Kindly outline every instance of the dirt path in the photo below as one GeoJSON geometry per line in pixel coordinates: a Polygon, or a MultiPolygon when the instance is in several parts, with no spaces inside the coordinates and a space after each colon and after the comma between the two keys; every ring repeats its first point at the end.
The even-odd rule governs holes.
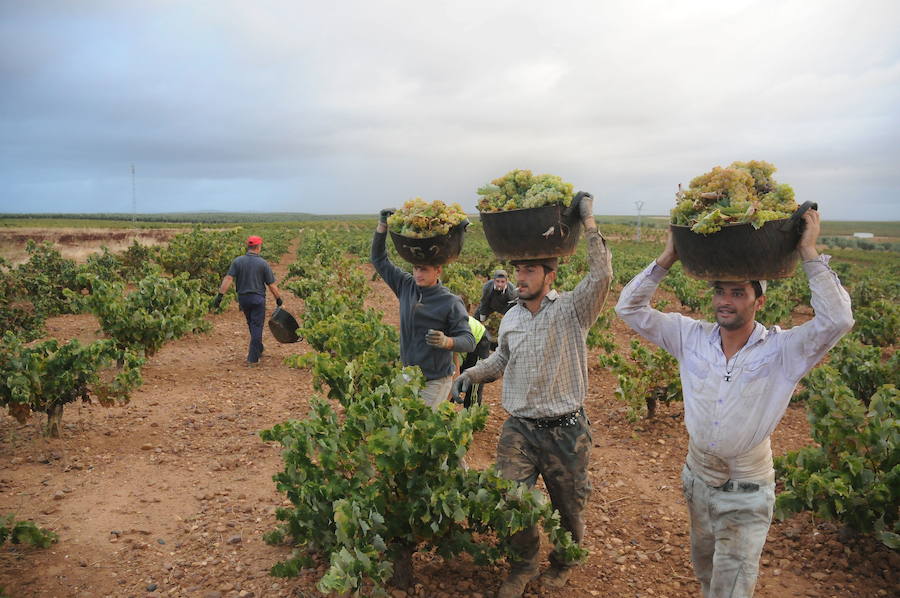
{"type": "MultiPolygon", "coordinates": [[[[314,583],[322,571],[308,571],[298,579],[283,581],[267,575],[271,565],[289,554],[289,548],[265,545],[261,535],[274,527],[274,508],[285,503],[270,478],[281,466],[278,448],[261,442],[256,432],[288,418],[304,416],[312,388],[309,373],[282,365],[284,356],[308,350],[306,344],[279,345],[266,333],[266,351],[260,368],[243,367],[248,336],[242,315],[233,307],[213,319],[213,332],[167,344],[144,369],[144,384],[126,408],[69,407],[64,415],[64,439],[41,438],[36,418],[22,427],[3,414],[0,421],[0,513],[12,512],[58,531],[61,540],[49,550],[9,548],[0,553],[0,584],[10,596],[73,597],[118,596],[250,597],[315,596],[314,583]]],[[[681,405],[662,406],[655,422],[627,423],[624,408],[613,399],[614,377],[593,364],[587,410],[593,424],[594,448],[590,473],[594,488],[587,512],[589,558],[563,591],[526,596],[686,597],[699,595],[689,563],[686,515],[678,479],[686,444],[681,405]]],[[[898,557],[868,540],[839,544],[835,527],[804,516],[773,525],[763,560],[757,596],[768,598],[791,596],[897,596],[898,557]]],[[[415,557],[420,597],[493,597],[506,566],[478,567],[465,558],[448,563],[429,554],[415,557]]],[[[486,387],[485,401],[492,407],[488,427],[477,436],[468,458],[472,467],[491,464],[504,411],[499,405],[499,382],[486,387]]],[[[778,453],[809,443],[804,409],[792,406],[772,441],[778,453]]],[[[50,334],[59,338],[94,339],[96,324],[90,316],[66,316],[49,321],[50,334]]],[[[383,283],[375,280],[368,305],[384,310],[387,321],[397,325],[397,301],[383,283]]],[[[613,330],[623,347],[631,334],[617,321],[613,330]]],[[[285,306],[297,315],[302,302],[289,298],[285,306]]],[[[274,268],[280,280],[292,253],[274,268]]]]}

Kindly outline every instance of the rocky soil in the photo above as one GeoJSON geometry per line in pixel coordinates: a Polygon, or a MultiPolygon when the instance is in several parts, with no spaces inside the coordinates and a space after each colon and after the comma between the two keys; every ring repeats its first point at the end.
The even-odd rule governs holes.
{"type": "MultiPolygon", "coordinates": [[[[308,570],[299,578],[286,580],[269,577],[269,566],[288,555],[291,548],[264,544],[262,534],[275,526],[274,509],[286,503],[270,479],[280,466],[279,447],[260,441],[258,431],[286,419],[303,417],[313,390],[309,373],[282,365],[285,356],[308,350],[305,344],[279,345],[266,333],[266,352],[259,368],[244,368],[247,334],[243,316],[234,307],[213,319],[213,331],[167,344],[145,367],[144,384],[125,408],[73,405],[65,410],[63,439],[43,439],[37,417],[22,426],[4,414],[0,418],[0,513],[11,512],[57,531],[61,540],[48,550],[5,546],[0,554],[0,585],[12,597],[77,597],[122,596],[226,598],[316,596],[315,583],[324,568],[308,570]]],[[[552,593],[530,585],[527,596],[694,597],[700,593],[690,566],[687,516],[678,481],[686,446],[681,404],[661,405],[655,420],[628,423],[624,408],[614,397],[615,378],[592,359],[590,394],[585,405],[593,425],[594,448],[590,470],[594,489],[587,512],[589,558],[563,590],[552,593]]],[[[762,560],[757,597],[900,597],[900,556],[868,538],[845,538],[835,525],[804,515],[773,524],[762,560]]],[[[506,564],[480,568],[465,558],[449,563],[431,554],[415,555],[417,583],[411,595],[436,598],[493,596],[506,570],[506,564]]],[[[471,467],[491,464],[504,412],[499,404],[499,382],[485,389],[491,415],[487,428],[477,436],[468,458],[471,467]]],[[[803,406],[792,406],[772,439],[777,454],[811,443],[803,406]]],[[[50,319],[51,337],[96,339],[96,321],[84,315],[50,319]]],[[[369,304],[385,311],[387,321],[397,323],[397,302],[383,283],[375,281],[369,304]]],[[[623,347],[632,334],[617,321],[613,329],[623,347]]],[[[302,302],[288,299],[285,307],[301,314],[302,302]]],[[[292,255],[286,255],[275,274],[282,276],[292,255]]]]}

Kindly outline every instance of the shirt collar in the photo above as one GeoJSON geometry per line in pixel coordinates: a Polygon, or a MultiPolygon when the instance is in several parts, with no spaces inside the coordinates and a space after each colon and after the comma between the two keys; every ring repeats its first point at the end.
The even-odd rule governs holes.
{"type": "MultiPolygon", "coordinates": [[[[754,328],[745,346],[750,346],[758,342],[763,340],[767,337],[768,331],[760,322],[754,322],[754,328]]],[[[721,345],[720,328],[719,324],[715,324],[712,329],[708,338],[708,341],[712,344],[717,346],[721,345]]]]}
{"type": "MultiPolygon", "coordinates": [[[[548,301],[555,301],[560,295],[556,289],[551,289],[545,296],[542,300],[541,305],[541,309],[546,305],[548,301]]],[[[518,298],[514,300],[518,305],[525,306],[524,299],[518,298]]],[[[511,304],[514,301],[510,301],[511,304]]]]}

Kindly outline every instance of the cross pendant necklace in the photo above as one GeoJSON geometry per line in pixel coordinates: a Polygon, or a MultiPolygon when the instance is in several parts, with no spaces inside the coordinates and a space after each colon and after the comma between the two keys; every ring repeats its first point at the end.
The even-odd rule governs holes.
{"type": "Polygon", "coordinates": [[[732,373],[737,365],[738,357],[742,351],[738,351],[733,357],[734,360],[730,368],[728,366],[728,360],[726,358],[724,382],[730,382],[732,378],[732,373]]]}

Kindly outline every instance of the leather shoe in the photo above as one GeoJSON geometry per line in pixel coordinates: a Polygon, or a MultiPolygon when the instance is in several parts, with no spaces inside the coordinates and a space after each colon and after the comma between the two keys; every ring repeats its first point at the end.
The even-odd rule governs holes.
{"type": "Polygon", "coordinates": [[[537,572],[536,568],[528,568],[524,569],[513,569],[504,581],[497,594],[497,598],[521,598],[528,583],[537,576],[537,572]]]}
{"type": "Polygon", "coordinates": [[[564,587],[572,572],[572,568],[563,568],[552,564],[540,577],[540,582],[543,586],[556,589],[564,587]]]}

